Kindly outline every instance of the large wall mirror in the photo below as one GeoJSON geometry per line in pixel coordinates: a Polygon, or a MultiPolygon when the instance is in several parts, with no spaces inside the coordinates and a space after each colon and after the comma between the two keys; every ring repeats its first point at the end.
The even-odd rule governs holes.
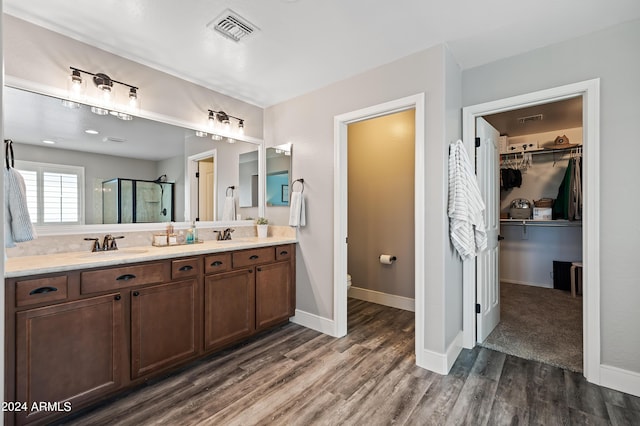
{"type": "MultiPolygon", "coordinates": [[[[95,108],[12,87],[4,87],[4,137],[13,141],[16,168],[27,171],[42,189],[30,197],[30,209],[44,209],[48,199],[46,182],[53,181],[48,190],[59,191],[53,198],[71,206],[76,199],[77,211],[55,217],[43,212],[32,213],[32,221],[38,221],[37,227],[55,235],[55,227],[61,225],[78,226],[78,232],[83,232],[81,226],[131,222],[144,223],[181,222],[193,220],[221,221],[225,197],[231,193],[238,204],[238,194],[243,188],[240,178],[241,159],[246,152],[259,158],[260,144],[227,139],[213,140],[209,137],[199,137],[196,131],[139,117],[121,117],[96,114],[95,108]],[[198,178],[203,182],[198,190],[198,178]]],[[[259,216],[261,210],[257,204],[244,210],[240,204],[235,220],[259,216]]]]}

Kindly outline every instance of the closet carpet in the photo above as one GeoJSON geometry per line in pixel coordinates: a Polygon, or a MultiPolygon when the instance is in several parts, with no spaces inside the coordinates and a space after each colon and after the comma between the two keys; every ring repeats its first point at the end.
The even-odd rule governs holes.
{"type": "Polygon", "coordinates": [[[507,283],[502,282],[500,298],[501,308],[500,323],[481,346],[523,358],[542,362],[576,372],[582,372],[583,361],[582,316],[582,296],[573,298],[569,292],[553,289],[507,283]]]}

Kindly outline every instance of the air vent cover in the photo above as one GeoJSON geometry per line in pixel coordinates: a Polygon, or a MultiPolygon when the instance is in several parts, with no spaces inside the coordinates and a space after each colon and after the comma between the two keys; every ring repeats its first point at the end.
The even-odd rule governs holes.
{"type": "Polygon", "coordinates": [[[249,21],[230,9],[227,9],[215,19],[206,26],[215,30],[226,37],[236,42],[246,38],[259,29],[249,22],[249,21]]]}
{"type": "Polygon", "coordinates": [[[543,115],[541,114],[536,114],[538,115],[533,115],[525,117],[521,117],[517,119],[520,124],[524,124],[530,122],[539,121],[543,120],[543,115]]]}

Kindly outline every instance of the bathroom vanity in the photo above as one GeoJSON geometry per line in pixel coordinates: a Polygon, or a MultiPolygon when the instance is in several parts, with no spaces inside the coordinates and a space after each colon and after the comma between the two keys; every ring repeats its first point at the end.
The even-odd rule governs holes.
{"type": "Polygon", "coordinates": [[[239,342],[273,326],[287,322],[295,311],[295,239],[277,238],[261,239],[253,238],[243,242],[210,242],[176,247],[124,249],[113,253],[66,253],[9,260],[5,279],[6,327],[5,401],[14,401],[13,412],[5,412],[6,424],[42,424],[66,416],[103,398],[132,387],[179,366],[239,342]]]}

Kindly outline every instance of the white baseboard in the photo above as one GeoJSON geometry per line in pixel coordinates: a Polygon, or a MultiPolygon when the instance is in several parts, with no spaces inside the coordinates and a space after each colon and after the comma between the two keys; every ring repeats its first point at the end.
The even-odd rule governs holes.
{"type": "Polygon", "coordinates": [[[416,362],[418,366],[442,375],[448,374],[463,348],[463,334],[461,330],[448,347],[446,353],[440,353],[424,349],[418,351],[418,358],[416,362]]]}
{"type": "Polygon", "coordinates": [[[553,288],[553,284],[539,283],[535,283],[508,279],[500,278],[501,283],[502,282],[514,284],[525,285],[538,287],[549,288],[553,288]]]}
{"type": "Polygon", "coordinates": [[[640,373],[630,371],[607,365],[600,365],[600,385],[609,388],[636,396],[640,398],[640,373]]]}
{"type": "Polygon", "coordinates": [[[393,295],[377,291],[351,286],[347,296],[357,299],[408,311],[415,312],[415,299],[401,296],[393,295]]]}
{"type": "Polygon", "coordinates": [[[297,324],[314,330],[337,338],[335,323],[332,319],[325,318],[320,316],[296,309],[294,317],[290,318],[290,321],[297,324]]]}

